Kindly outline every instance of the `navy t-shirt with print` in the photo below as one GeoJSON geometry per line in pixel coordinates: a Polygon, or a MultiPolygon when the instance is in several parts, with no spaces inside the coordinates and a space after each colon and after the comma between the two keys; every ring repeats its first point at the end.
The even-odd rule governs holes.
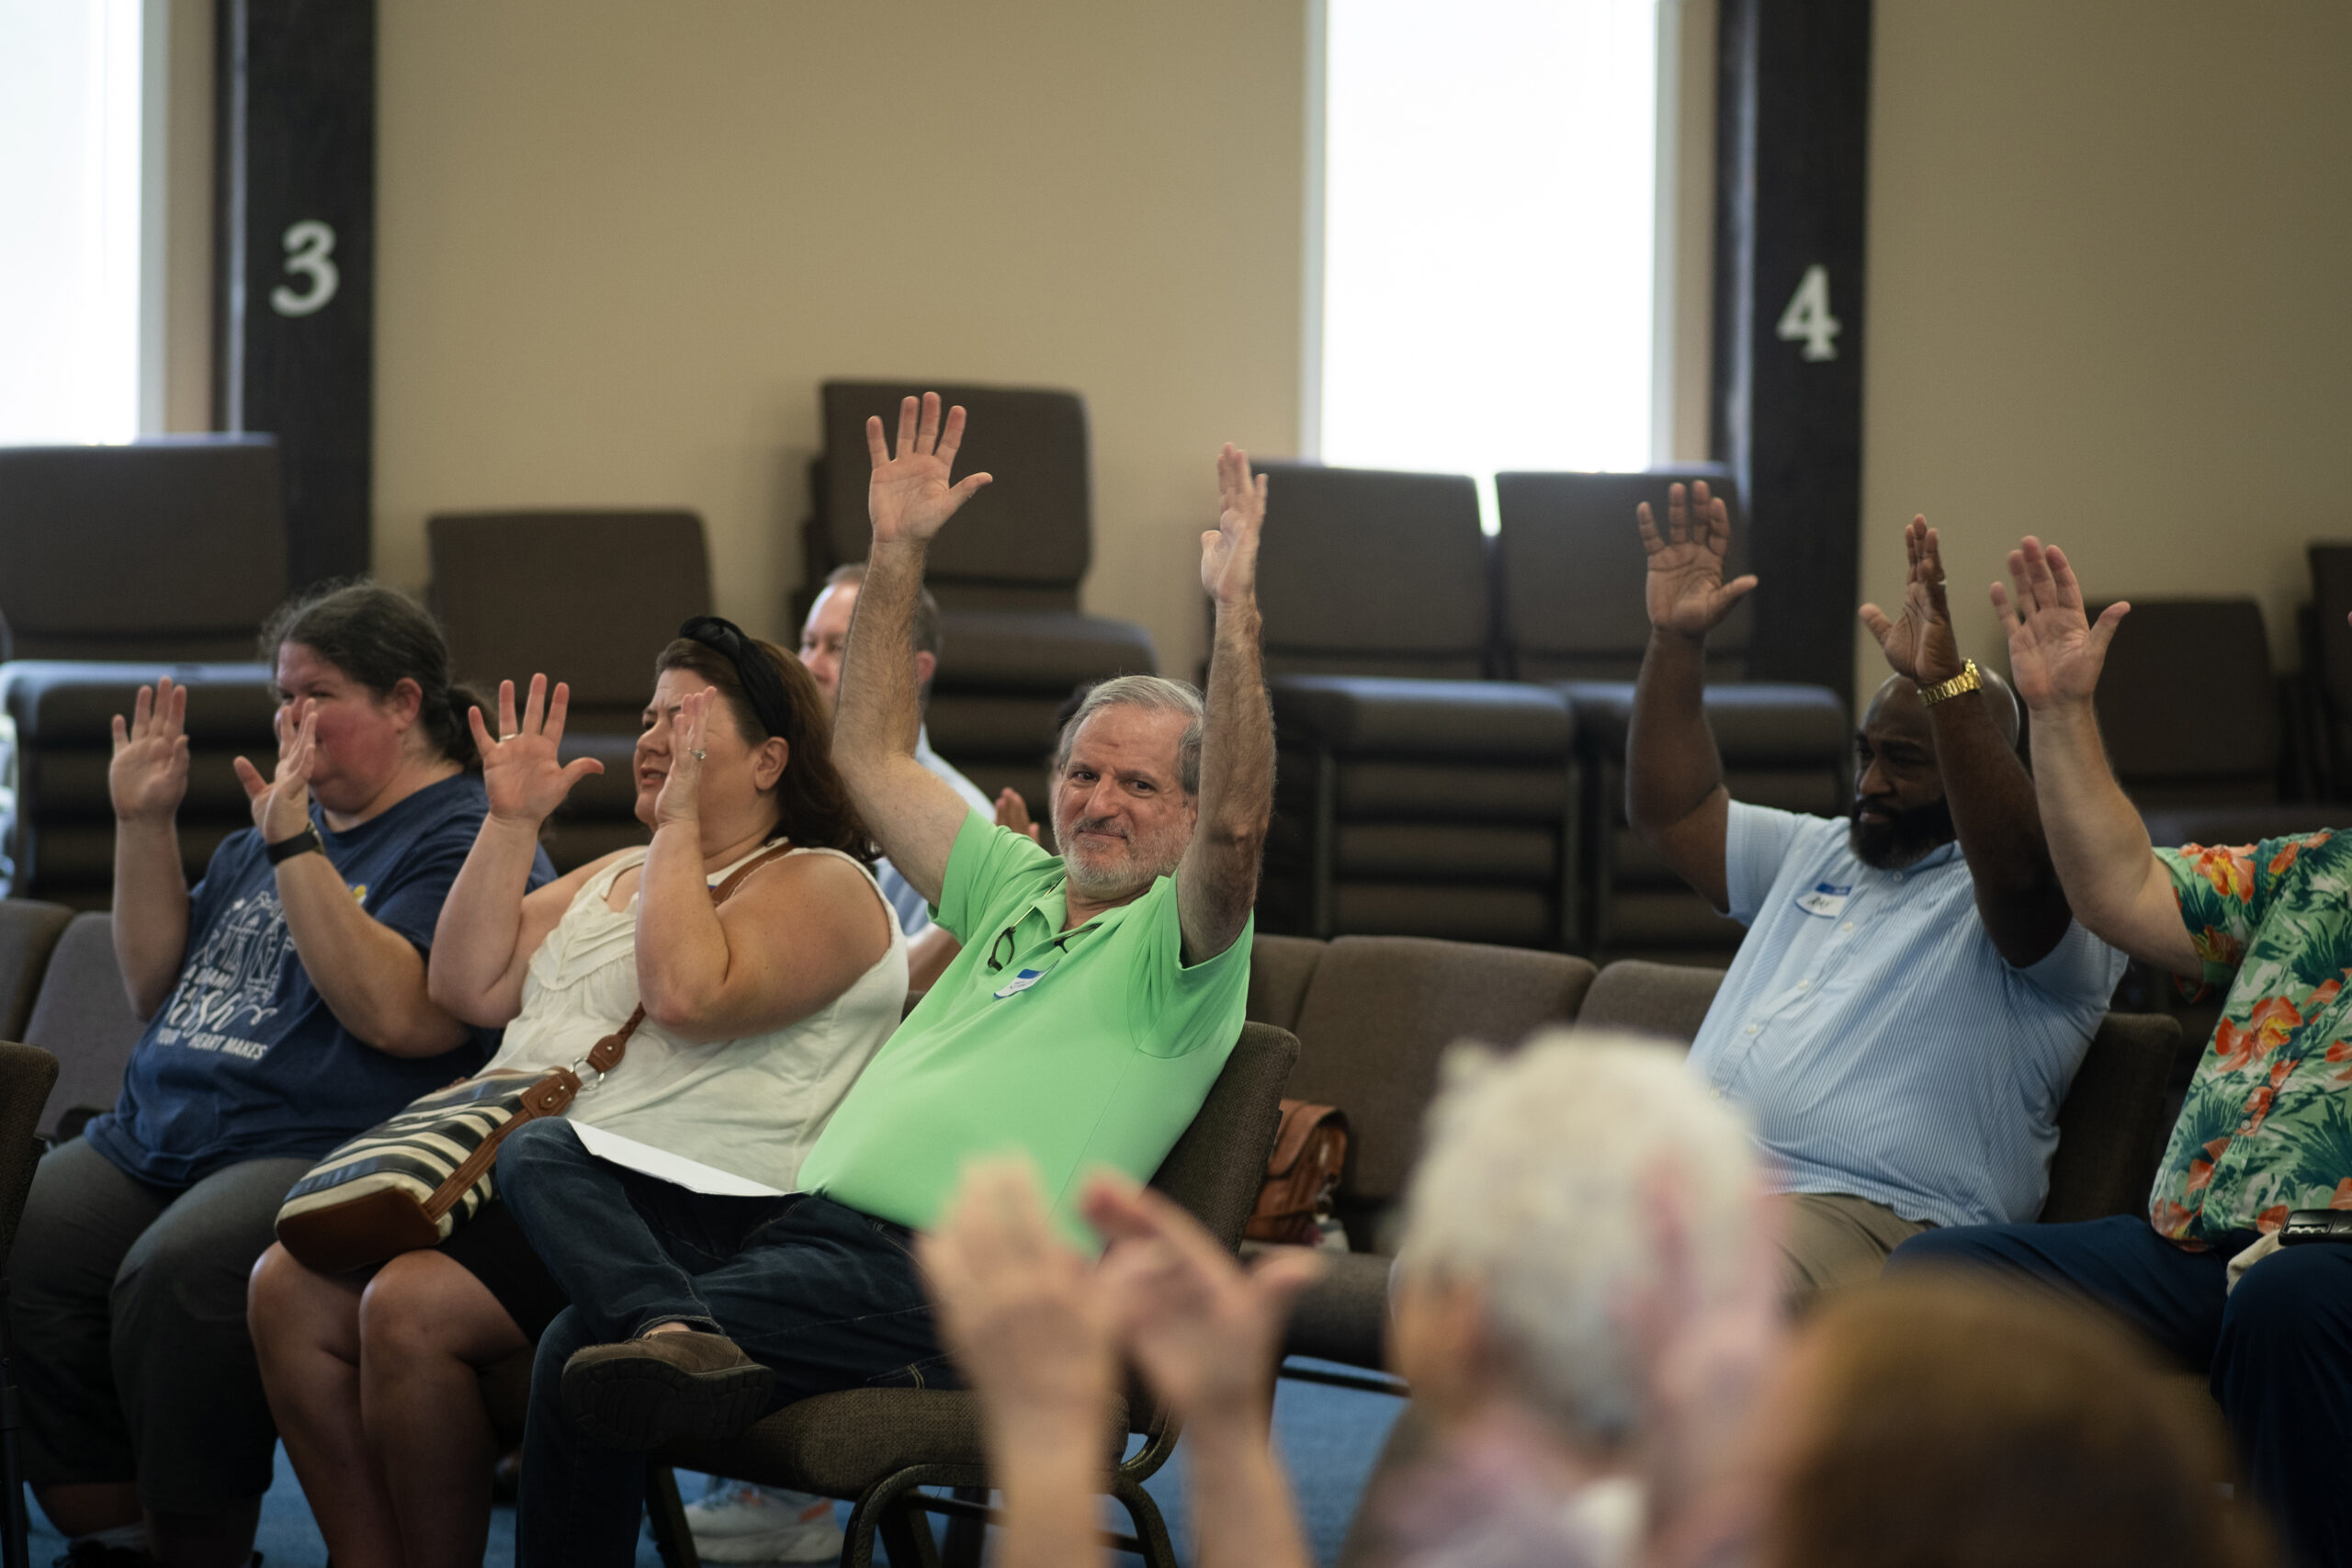
{"type": "MultiPolygon", "coordinates": [[[[148,1026],[130,1058],[117,1107],[89,1122],[85,1134],[97,1150],[128,1173],[153,1183],[180,1188],[238,1161],[267,1156],[318,1157],[417,1097],[477,1069],[496,1045],[496,1030],[470,1030],[468,1040],[438,1057],[401,1059],[376,1050],[344,1029],[320,995],[296,953],[259,832],[247,829],[222,843],[192,894],[186,953],[176,988],[148,1026]]],[[[427,953],[444,901],[487,813],[481,777],[465,773],[431,784],[349,831],[334,832],[312,805],[330,862],[369,916],[427,953]]],[[[533,886],[554,876],[542,851],[533,870],[533,886]]]]}

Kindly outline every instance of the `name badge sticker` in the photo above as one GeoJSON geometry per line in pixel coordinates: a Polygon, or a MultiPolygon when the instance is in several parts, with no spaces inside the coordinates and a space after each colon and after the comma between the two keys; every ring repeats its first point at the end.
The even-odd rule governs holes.
{"type": "Polygon", "coordinates": [[[1044,977],[1046,971],[1023,968],[1001,987],[993,993],[994,999],[1004,999],[1032,987],[1044,977]]]}
{"type": "Polygon", "coordinates": [[[1812,890],[1794,899],[1797,907],[1811,915],[1826,919],[1835,919],[1844,911],[1851,893],[1851,885],[1836,885],[1822,881],[1812,890]]]}

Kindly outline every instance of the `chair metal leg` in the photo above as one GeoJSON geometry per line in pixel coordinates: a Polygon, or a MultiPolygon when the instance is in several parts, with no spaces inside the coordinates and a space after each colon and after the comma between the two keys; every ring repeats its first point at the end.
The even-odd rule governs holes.
{"type": "MultiPolygon", "coordinates": [[[[987,1527],[987,1520],[967,1514],[958,1514],[948,1517],[941,1555],[942,1568],[981,1568],[987,1527]]],[[[984,1506],[989,1502],[989,1491],[982,1487],[956,1487],[952,1490],[955,1498],[984,1506]]]]}
{"type": "Polygon", "coordinates": [[[1179,1568],[1171,1540],[1159,1506],[1138,1483],[1123,1473],[1114,1476],[1113,1493],[1126,1509],[1133,1522],[1135,1539],[1147,1568],[1179,1568]]]}
{"type": "Polygon", "coordinates": [[[6,1486],[7,1497],[5,1541],[0,1540],[0,1568],[29,1568],[28,1524],[18,1447],[20,1407],[18,1393],[14,1381],[14,1348],[8,1326],[7,1280],[0,1275],[0,1483],[6,1486]]]}
{"type": "Polygon", "coordinates": [[[925,1516],[914,1499],[925,1472],[919,1468],[900,1472],[876,1484],[855,1501],[846,1531],[842,1560],[842,1568],[872,1568],[874,1545],[877,1532],[893,1568],[940,1568],[939,1554],[925,1516]]]}
{"type": "Polygon", "coordinates": [[[673,1467],[657,1461],[648,1462],[647,1506],[653,1542],[665,1568],[703,1568],[686,1517],[673,1467]]]}

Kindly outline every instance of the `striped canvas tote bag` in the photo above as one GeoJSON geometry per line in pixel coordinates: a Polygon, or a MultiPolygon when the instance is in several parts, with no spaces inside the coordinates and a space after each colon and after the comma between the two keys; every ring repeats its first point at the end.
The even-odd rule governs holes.
{"type": "MultiPolygon", "coordinates": [[[[561,1115],[582,1088],[577,1067],[587,1066],[601,1078],[618,1065],[645,1012],[640,1005],[618,1030],[600,1039],[579,1064],[545,1071],[481,1074],[417,1099],[397,1114],[334,1149],[290,1189],[277,1216],[276,1237],[297,1260],[320,1272],[340,1272],[378,1264],[401,1253],[437,1246],[492,1197],[497,1147],[514,1129],[533,1119],[561,1115]]],[[[714,902],[722,903],[759,867],[790,851],[781,844],[735,870],[714,892],[714,902]]]]}

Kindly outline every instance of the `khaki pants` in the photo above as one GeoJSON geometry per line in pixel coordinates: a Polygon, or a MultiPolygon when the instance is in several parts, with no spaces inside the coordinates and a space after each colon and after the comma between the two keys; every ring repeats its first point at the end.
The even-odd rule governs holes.
{"type": "Polygon", "coordinates": [[[1838,1194],[1788,1193],[1775,1198],[1787,1298],[1792,1308],[1800,1311],[1824,1292],[1876,1279],[1888,1255],[1904,1241],[1933,1226],[1904,1218],[1884,1205],[1855,1196],[1838,1194]]]}

